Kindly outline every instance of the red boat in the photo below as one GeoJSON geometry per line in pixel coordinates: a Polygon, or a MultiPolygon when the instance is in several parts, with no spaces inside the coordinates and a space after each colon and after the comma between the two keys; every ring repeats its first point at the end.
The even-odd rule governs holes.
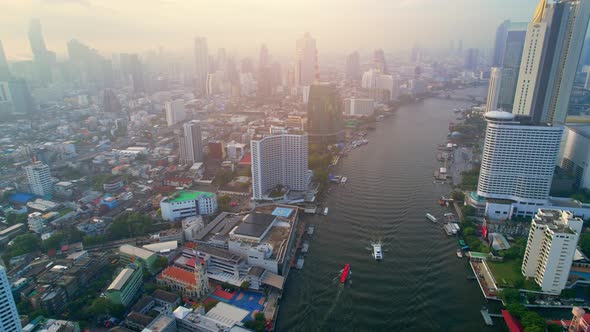
{"type": "Polygon", "coordinates": [[[341,283],[345,283],[347,280],[349,276],[350,272],[350,264],[347,263],[344,267],[342,271],[341,272],[340,281],[341,283]]]}

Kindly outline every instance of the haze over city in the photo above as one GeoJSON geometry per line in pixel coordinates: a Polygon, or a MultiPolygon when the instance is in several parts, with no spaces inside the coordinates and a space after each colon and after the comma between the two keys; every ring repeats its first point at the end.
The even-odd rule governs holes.
{"type": "Polygon", "coordinates": [[[42,22],[47,45],[61,57],[66,55],[65,43],[71,39],[78,39],[107,55],[113,52],[140,52],[162,46],[171,51],[189,50],[192,38],[197,35],[208,36],[212,50],[222,46],[241,55],[256,55],[259,43],[265,43],[279,56],[291,56],[293,47],[292,41],[303,32],[310,31],[320,42],[320,55],[345,53],[357,49],[384,48],[387,52],[406,50],[416,43],[429,48],[447,47],[450,40],[463,39],[466,47],[493,48],[491,37],[498,23],[505,19],[527,21],[536,4],[536,0],[376,0],[268,1],[262,0],[186,1],[164,0],[145,1],[87,0],[25,0],[21,1],[0,1],[0,34],[7,56],[11,60],[31,59],[30,48],[26,39],[28,20],[38,18],[42,22]]]}

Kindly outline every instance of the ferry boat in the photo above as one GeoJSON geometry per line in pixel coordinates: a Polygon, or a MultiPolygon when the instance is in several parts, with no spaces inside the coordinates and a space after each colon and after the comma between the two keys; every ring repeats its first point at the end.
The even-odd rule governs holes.
{"type": "Polygon", "coordinates": [[[340,283],[346,283],[351,273],[350,270],[350,264],[346,263],[344,267],[341,272],[340,279],[340,283]]]}
{"type": "Polygon", "coordinates": [[[461,249],[457,249],[456,252],[456,254],[458,258],[462,258],[463,256],[462,250],[461,249]]]}
{"type": "Polygon", "coordinates": [[[381,261],[383,258],[382,244],[381,242],[377,242],[371,244],[373,248],[373,256],[376,261],[381,261]]]}
{"type": "Polygon", "coordinates": [[[426,217],[431,221],[434,223],[437,223],[437,219],[431,214],[430,213],[426,213],[426,217]]]}

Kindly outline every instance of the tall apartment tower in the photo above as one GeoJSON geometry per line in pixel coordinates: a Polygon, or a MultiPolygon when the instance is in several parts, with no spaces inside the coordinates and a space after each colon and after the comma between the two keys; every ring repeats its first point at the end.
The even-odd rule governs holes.
{"type": "Polygon", "coordinates": [[[486,112],[494,111],[498,109],[498,101],[499,97],[502,78],[502,69],[498,67],[492,67],[491,70],[490,78],[487,97],[486,108],[486,112]]]}
{"type": "Polygon", "coordinates": [[[251,171],[252,175],[253,199],[258,200],[262,199],[274,188],[279,185],[286,186],[295,191],[305,191],[309,182],[308,163],[308,138],[306,134],[301,135],[295,134],[280,133],[278,134],[272,134],[260,140],[255,140],[251,141],[251,145],[252,167],[251,171]]]}
{"type": "Polygon", "coordinates": [[[487,125],[481,167],[477,190],[478,195],[488,199],[504,199],[541,205],[545,203],[548,198],[557,157],[559,151],[563,128],[558,126],[538,125],[531,125],[517,121],[511,113],[500,111],[492,111],[485,114],[487,125]]]}
{"type": "Polygon", "coordinates": [[[309,86],[314,82],[319,71],[317,54],[316,41],[309,33],[305,33],[304,37],[296,41],[295,84],[297,86],[309,86]]]}
{"type": "Polygon", "coordinates": [[[183,125],[184,132],[184,136],[179,137],[179,142],[180,160],[181,164],[187,165],[191,165],[197,162],[202,162],[203,160],[201,128],[199,122],[195,121],[190,121],[183,125]]]}
{"type": "Polygon", "coordinates": [[[526,278],[533,278],[543,291],[558,294],[565,288],[581,231],[583,226],[583,220],[574,216],[570,211],[539,209],[532,221],[521,271],[526,278]]]}
{"type": "Polygon", "coordinates": [[[0,266],[0,331],[11,332],[19,332],[23,330],[21,325],[20,320],[7,276],[5,267],[1,265],[0,266]]]}
{"type": "Polygon", "coordinates": [[[206,37],[196,37],[195,40],[194,50],[195,58],[195,91],[197,95],[201,96],[206,94],[207,90],[207,81],[209,73],[209,59],[207,41],[206,37]]]}
{"type": "Polygon", "coordinates": [[[24,167],[27,177],[29,183],[30,189],[32,193],[44,197],[51,197],[53,190],[53,183],[51,179],[50,169],[48,165],[44,164],[41,162],[37,162],[33,164],[25,167],[24,167]]]}
{"type": "Polygon", "coordinates": [[[165,112],[167,124],[169,127],[180,122],[184,121],[186,117],[186,113],[184,100],[180,99],[178,99],[171,101],[167,101],[164,106],[165,106],[165,112]]]}
{"type": "Polygon", "coordinates": [[[565,0],[550,4],[545,0],[541,0],[535,13],[533,20],[528,26],[513,110],[514,114],[530,117],[534,122],[551,123],[561,125],[565,123],[570,96],[590,17],[590,2],[579,0],[565,0]]]}

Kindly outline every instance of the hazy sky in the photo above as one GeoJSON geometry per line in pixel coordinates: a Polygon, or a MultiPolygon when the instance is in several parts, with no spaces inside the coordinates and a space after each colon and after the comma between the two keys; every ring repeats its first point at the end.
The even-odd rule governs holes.
{"type": "Polygon", "coordinates": [[[415,43],[431,47],[447,46],[452,39],[464,39],[464,47],[491,47],[496,27],[504,19],[529,21],[539,0],[0,0],[0,38],[9,59],[26,59],[32,57],[27,35],[28,23],[31,18],[40,18],[48,48],[62,55],[66,53],[66,41],[77,38],[108,56],[111,52],[140,51],[162,47],[173,50],[190,49],[195,35],[207,36],[211,50],[223,47],[243,55],[256,54],[260,43],[266,42],[271,54],[292,55],[296,38],[308,31],[317,39],[319,52],[342,53],[357,49],[366,52],[379,47],[386,50],[407,49],[415,43]]]}

